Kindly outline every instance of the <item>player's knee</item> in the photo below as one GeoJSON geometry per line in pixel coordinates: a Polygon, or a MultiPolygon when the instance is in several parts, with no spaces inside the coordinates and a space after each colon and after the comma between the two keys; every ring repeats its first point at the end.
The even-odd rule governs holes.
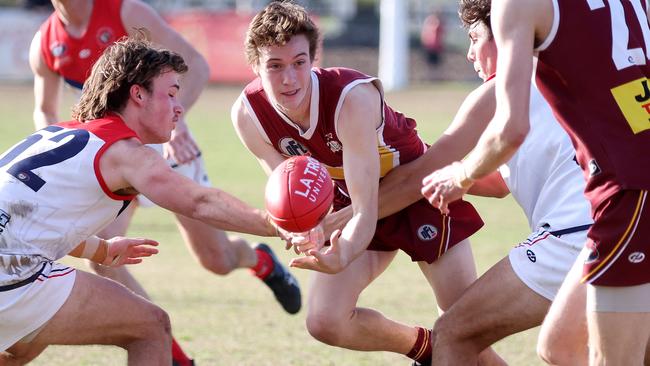
{"type": "Polygon", "coordinates": [[[25,355],[19,355],[8,352],[0,352],[0,366],[14,366],[25,365],[34,358],[25,357],[25,355]]]}
{"type": "Polygon", "coordinates": [[[199,257],[199,262],[202,267],[207,270],[217,275],[227,275],[235,269],[235,265],[228,260],[227,256],[221,255],[212,255],[210,256],[203,256],[199,257]]]}
{"type": "Polygon", "coordinates": [[[143,342],[147,342],[162,343],[171,342],[171,324],[169,316],[163,309],[151,303],[142,313],[147,315],[143,315],[132,335],[123,347],[129,349],[133,344],[137,344],[143,342]]]}
{"type": "Polygon", "coordinates": [[[468,352],[480,353],[484,349],[490,345],[485,343],[479,334],[474,333],[472,329],[468,327],[460,327],[457,320],[445,313],[437,319],[432,330],[432,343],[434,348],[443,349],[447,347],[461,348],[468,352]]]}
{"type": "Polygon", "coordinates": [[[536,348],[537,356],[548,365],[571,365],[573,361],[574,356],[577,351],[576,349],[571,349],[561,342],[556,341],[547,337],[542,336],[538,341],[536,348]]]}
{"type": "Polygon", "coordinates": [[[341,336],[343,332],[343,324],[336,318],[324,312],[319,313],[311,313],[307,315],[306,326],[309,333],[312,337],[323,343],[334,346],[339,346],[341,342],[341,336]]]}

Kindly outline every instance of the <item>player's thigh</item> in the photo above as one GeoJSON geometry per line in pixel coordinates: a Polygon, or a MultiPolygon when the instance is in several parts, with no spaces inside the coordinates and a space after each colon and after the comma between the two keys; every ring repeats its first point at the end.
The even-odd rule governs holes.
{"type": "Polygon", "coordinates": [[[586,307],[586,285],[581,283],[582,272],[584,259],[582,253],[576,261],[566,277],[550,307],[541,327],[539,337],[539,345],[543,348],[571,347],[574,351],[576,349],[572,345],[578,344],[586,346],[588,337],[587,332],[586,307]]]}
{"type": "MultiPolygon", "coordinates": [[[[435,327],[444,332],[452,332],[462,338],[480,340],[481,345],[485,347],[507,336],[530,328],[539,325],[542,321],[550,305],[550,301],[530,289],[518,278],[506,257],[500,261],[470,286],[467,290],[438,320],[435,327]]],[[[449,282],[455,281],[453,277],[448,277],[449,282]]]]}
{"type": "Polygon", "coordinates": [[[321,312],[319,311],[346,313],[355,308],[360,293],[376,278],[387,268],[397,253],[397,251],[372,251],[366,250],[363,254],[356,259],[343,271],[334,275],[317,272],[313,274],[308,300],[308,307],[310,312],[321,312]]]}
{"type": "Polygon", "coordinates": [[[144,339],[157,336],[151,332],[163,332],[168,331],[169,323],[168,317],[164,311],[116,282],[82,271],[77,271],[76,281],[69,297],[61,308],[33,340],[34,345],[51,344],[102,344],[125,345],[136,339],[144,339]]]}
{"type": "Polygon", "coordinates": [[[435,294],[439,308],[444,310],[450,307],[452,303],[458,299],[468,286],[476,280],[477,274],[469,240],[465,239],[451,248],[441,257],[432,263],[418,262],[419,265],[424,275],[431,286],[435,294]]]}
{"type": "Polygon", "coordinates": [[[650,313],[604,312],[598,312],[588,311],[587,315],[588,319],[590,349],[597,350],[604,355],[606,359],[613,364],[624,364],[628,365],[637,364],[642,364],[645,354],[648,341],[650,337],[650,313]]]}

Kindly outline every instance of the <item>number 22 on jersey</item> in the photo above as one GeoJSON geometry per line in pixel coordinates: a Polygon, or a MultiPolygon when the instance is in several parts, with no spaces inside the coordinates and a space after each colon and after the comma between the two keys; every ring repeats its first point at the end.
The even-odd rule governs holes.
{"type": "Polygon", "coordinates": [[[87,144],[90,136],[88,131],[79,129],[75,129],[65,130],[61,127],[52,125],[45,128],[31,135],[8,151],[0,158],[0,169],[12,162],[12,165],[6,169],[7,173],[13,176],[21,182],[36,192],[47,182],[32,171],[35,169],[60,163],[73,157],[79,153],[87,144]],[[48,140],[57,143],[53,148],[23,158],[17,159],[23,153],[32,146],[44,138],[43,133],[47,132],[53,133],[48,140]],[[65,143],[61,143],[64,139],[65,143]]]}

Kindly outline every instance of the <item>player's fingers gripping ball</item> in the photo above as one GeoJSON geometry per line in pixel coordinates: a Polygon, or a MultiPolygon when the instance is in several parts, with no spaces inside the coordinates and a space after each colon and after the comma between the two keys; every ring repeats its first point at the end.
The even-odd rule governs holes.
{"type": "Polygon", "coordinates": [[[277,166],[270,176],[266,186],[265,195],[265,203],[266,209],[273,222],[281,228],[290,232],[306,232],[316,226],[329,211],[333,200],[333,184],[326,167],[314,158],[305,156],[298,156],[287,159],[277,166]]]}

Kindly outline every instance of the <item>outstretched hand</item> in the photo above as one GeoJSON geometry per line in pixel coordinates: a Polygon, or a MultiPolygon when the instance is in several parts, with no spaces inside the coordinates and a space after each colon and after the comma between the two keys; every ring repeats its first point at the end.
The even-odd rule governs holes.
{"type": "Polygon", "coordinates": [[[141,263],[143,257],[148,257],[158,253],[157,249],[152,247],[159,245],[159,243],[153,240],[142,238],[115,237],[108,240],[108,252],[106,258],[102,264],[103,265],[114,267],[129,264],[134,264],[141,263]]]}
{"type": "Polygon", "coordinates": [[[292,245],[296,254],[306,253],[310,250],[315,250],[319,251],[323,248],[325,241],[324,231],[320,223],[319,225],[306,232],[296,233],[291,233],[291,242],[287,249],[292,245]]]}
{"type": "Polygon", "coordinates": [[[197,144],[192,136],[186,123],[182,117],[181,117],[177,123],[175,128],[172,132],[170,141],[163,145],[165,158],[171,157],[177,164],[182,165],[190,162],[198,157],[200,151],[197,144]]]}
{"type": "Polygon", "coordinates": [[[330,237],[330,245],[324,252],[314,249],[308,250],[305,257],[293,258],[290,263],[290,266],[296,268],[307,269],[330,274],[335,274],[344,270],[349,265],[349,259],[342,248],[339,242],[341,233],[341,230],[335,230],[330,237]]]}
{"type": "Polygon", "coordinates": [[[448,204],[459,199],[466,193],[469,187],[462,188],[457,181],[458,174],[457,169],[463,169],[459,162],[454,163],[436,171],[425,177],[422,182],[421,193],[429,202],[432,206],[437,208],[444,214],[449,214],[448,204]]]}

